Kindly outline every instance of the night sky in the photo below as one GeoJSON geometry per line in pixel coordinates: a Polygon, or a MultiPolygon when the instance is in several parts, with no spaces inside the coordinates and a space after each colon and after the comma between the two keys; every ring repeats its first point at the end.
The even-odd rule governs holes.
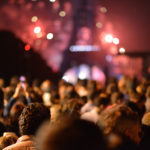
{"type": "MultiPolygon", "coordinates": [[[[0,0],[0,30],[6,29],[10,30],[19,38],[24,42],[31,45],[42,57],[46,62],[48,66],[52,67],[53,71],[57,72],[60,68],[62,61],[64,60],[63,55],[64,51],[68,49],[74,27],[73,26],[73,12],[74,4],[72,7],[72,3],[76,2],[76,5],[79,5],[76,0],[57,0],[53,3],[48,0],[0,0]],[[41,26],[41,34],[37,35],[32,32],[36,26],[41,26]],[[46,36],[49,32],[54,34],[54,38],[50,40],[46,40],[46,36]],[[31,22],[31,18],[34,16],[38,16],[38,22],[31,22]],[[60,16],[60,11],[66,11],[66,16],[60,16]]],[[[107,10],[107,13],[101,15],[104,17],[105,22],[109,22],[112,28],[110,29],[120,40],[120,46],[124,47],[127,52],[150,52],[150,29],[149,31],[150,23],[150,2],[145,0],[100,0],[94,0],[99,4],[95,6],[98,7],[104,6],[107,10]]],[[[98,36],[97,36],[100,44],[99,34],[103,32],[103,28],[97,32],[98,36]]],[[[97,12],[96,16],[98,21],[101,21],[101,16],[97,12]]],[[[103,26],[105,27],[108,25],[104,24],[103,26]]],[[[96,8],[92,10],[98,10],[96,8]]]]}
{"type": "Polygon", "coordinates": [[[146,0],[124,0],[126,1],[120,0],[106,0],[104,3],[105,5],[108,9],[108,14],[107,14],[109,19],[113,24],[116,32],[120,38],[121,43],[127,50],[136,51],[141,51],[139,50],[146,51],[150,51],[150,5],[150,1],[146,0]]]}

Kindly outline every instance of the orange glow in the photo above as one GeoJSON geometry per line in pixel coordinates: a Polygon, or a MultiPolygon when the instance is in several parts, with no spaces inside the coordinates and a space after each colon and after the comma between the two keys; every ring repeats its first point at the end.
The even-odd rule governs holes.
{"type": "Polygon", "coordinates": [[[36,35],[37,38],[41,38],[43,36],[42,32],[38,33],[36,35]]]}
{"type": "Polygon", "coordinates": [[[110,49],[111,54],[116,55],[118,51],[118,50],[117,46],[113,45],[112,45],[110,49]]]}
{"type": "Polygon", "coordinates": [[[24,48],[26,50],[24,51],[29,51],[31,48],[32,47],[28,44],[26,44],[24,48]]]}

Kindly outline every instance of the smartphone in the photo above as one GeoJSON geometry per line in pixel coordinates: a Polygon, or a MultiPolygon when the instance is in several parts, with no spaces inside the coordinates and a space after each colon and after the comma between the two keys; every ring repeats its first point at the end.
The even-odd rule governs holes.
{"type": "Polygon", "coordinates": [[[20,78],[21,87],[24,88],[25,86],[26,81],[26,77],[24,76],[20,76],[19,80],[20,78]]]}

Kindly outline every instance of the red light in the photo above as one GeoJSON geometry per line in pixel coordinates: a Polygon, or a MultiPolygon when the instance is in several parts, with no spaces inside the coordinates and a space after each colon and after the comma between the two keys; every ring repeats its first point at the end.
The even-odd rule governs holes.
{"type": "Polygon", "coordinates": [[[32,47],[28,44],[26,44],[24,48],[26,50],[24,51],[29,51],[31,48],[32,47]]]}

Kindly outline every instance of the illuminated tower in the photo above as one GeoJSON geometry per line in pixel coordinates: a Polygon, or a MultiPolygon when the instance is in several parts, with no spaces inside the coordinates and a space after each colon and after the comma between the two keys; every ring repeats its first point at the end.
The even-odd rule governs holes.
{"type": "MultiPolygon", "coordinates": [[[[94,5],[95,1],[91,0],[72,0],[73,10],[74,29],[72,34],[72,38],[69,45],[68,49],[64,52],[64,57],[66,58],[62,64],[62,71],[63,71],[70,67],[74,65],[78,65],[82,63],[89,64],[87,65],[92,65],[94,61],[91,61],[91,53],[85,52],[86,51],[89,49],[92,51],[93,48],[87,46],[93,46],[94,42],[93,43],[94,35],[94,29],[95,25],[94,21],[95,17],[94,5]],[[72,52],[70,48],[70,46],[80,46],[80,49],[82,45],[83,46],[82,50],[84,51],[80,52],[72,52]],[[84,48],[85,45],[85,50],[84,48]],[[90,58],[89,56],[90,54],[90,58]]],[[[78,47],[75,47],[74,51],[78,51],[78,47]]],[[[94,53],[93,51],[92,53],[94,53]]]]}

